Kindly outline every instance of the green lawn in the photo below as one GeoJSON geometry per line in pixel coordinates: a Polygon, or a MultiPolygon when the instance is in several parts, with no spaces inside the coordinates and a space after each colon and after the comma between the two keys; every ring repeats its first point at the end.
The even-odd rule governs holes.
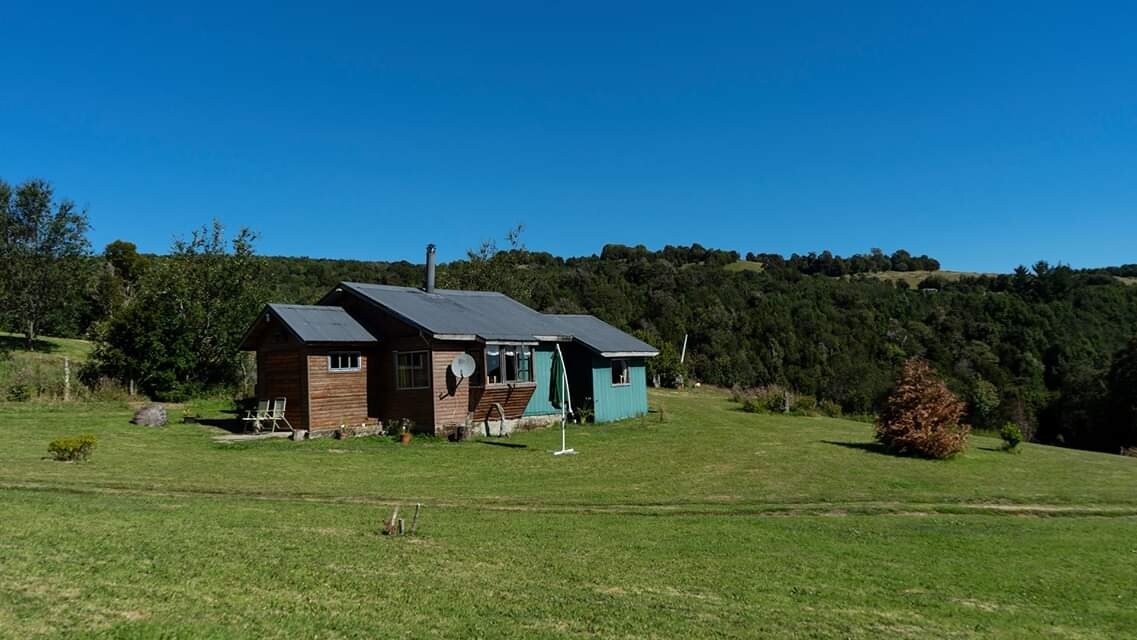
{"type": "Polygon", "coordinates": [[[450,443],[419,439],[408,447],[375,438],[225,445],[212,442],[213,427],[185,424],[154,430],[127,424],[129,409],[110,405],[0,405],[0,637],[629,637],[1031,637],[1116,638],[1137,629],[1137,459],[1028,445],[1017,456],[997,451],[997,440],[975,437],[967,454],[945,463],[889,456],[871,444],[869,425],[839,420],[755,415],[740,412],[718,392],[653,392],[651,401],[667,418],[570,429],[569,442],[581,455],[555,459],[556,429],[519,434],[507,441],[450,443]],[[42,459],[52,436],[92,432],[101,440],[91,463],[63,464],[42,459]],[[390,539],[375,533],[392,505],[426,504],[419,538],[390,539]]]}

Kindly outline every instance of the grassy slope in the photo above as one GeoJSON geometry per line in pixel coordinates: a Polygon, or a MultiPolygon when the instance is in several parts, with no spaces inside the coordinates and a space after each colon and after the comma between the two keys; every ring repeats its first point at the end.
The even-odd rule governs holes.
{"type": "Polygon", "coordinates": [[[0,637],[71,634],[186,637],[427,635],[534,637],[636,637],[796,635],[802,637],[925,637],[1021,636],[1117,637],[1137,626],[1132,560],[1137,556],[1137,460],[1030,445],[1018,456],[994,451],[995,441],[978,437],[964,456],[946,463],[894,457],[871,446],[868,425],[842,421],[743,414],[717,393],[659,392],[651,402],[664,407],[667,421],[572,429],[568,438],[582,455],[556,459],[547,453],[560,442],[553,429],[514,436],[510,447],[418,441],[408,448],[372,439],[220,445],[211,442],[211,428],[183,424],[156,431],[127,425],[128,410],[109,406],[0,405],[0,637]],[[93,462],[70,466],[41,460],[47,440],[57,434],[95,432],[101,440],[93,462]],[[426,502],[421,538],[393,540],[373,534],[392,503],[426,502]]]}
{"type": "Polygon", "coordinates": [[[35,343],[35,349],[31,352],[24,351],[25,345],[24,335],[5,332],[0,332],[0,350],[11,351],[13,356],[22,356],[47,360],[61,360],[65,357],[69,357],[73,362],[81,363],[85,361],[89,355],[93,345],[89,341],[78,339],[44,337],[38,338],[35,343]]]}

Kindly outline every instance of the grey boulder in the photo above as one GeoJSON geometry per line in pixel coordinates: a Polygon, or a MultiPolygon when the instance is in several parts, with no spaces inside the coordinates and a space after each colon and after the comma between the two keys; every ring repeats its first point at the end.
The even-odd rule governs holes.
{"type": "Polygon", "coordinates": [[[155,403],[145,406],[137,411],[131,421],[134,424],[155,427],[165,426],[167,423],[167,410],[160,404],[155,403]]]}

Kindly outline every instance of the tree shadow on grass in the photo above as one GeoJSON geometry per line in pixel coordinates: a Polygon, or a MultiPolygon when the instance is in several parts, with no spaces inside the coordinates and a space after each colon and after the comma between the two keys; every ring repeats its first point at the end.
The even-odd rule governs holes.
{"type": "Polygon", "coordinates": [[[478,440],[482,444],[516,449],[519,448],[529,448],[524,444],[503,442],[483,440],[478,440]]]}
{"type": "MultiPolygon", "coordinates": [[[[18,335],[0,335],[0,351],[26,351],[27,345],[25,337],[18,335]]],[[[33,351],[39,353],[51,353],[59,350],[59,345],[39,339],[33,340],[33,351]]]]}
{"type": "Polygon", "coordinates": [[[855,449],[883,455],[893,456],[898,455],[891,451],[884,445],[878,442],[873,441],[867,442],[846,442],[823,440],[822,443],[839,446],[851,449],[855,449]]]}

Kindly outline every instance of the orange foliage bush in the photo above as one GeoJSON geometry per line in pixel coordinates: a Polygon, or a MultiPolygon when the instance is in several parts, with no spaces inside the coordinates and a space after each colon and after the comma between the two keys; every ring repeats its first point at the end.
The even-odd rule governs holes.
{"type": "Polygon", "coordinates": [[[890,394],[885,408],[875,425],[875,438],[897,453],[918,455],[940,459],[948,458],[962,451],[965,447],[970,428],[959,423],[965,408],[964,403],[957,398],[924,360],[915,357],[905,362],[894,389],[890,394]]]}

